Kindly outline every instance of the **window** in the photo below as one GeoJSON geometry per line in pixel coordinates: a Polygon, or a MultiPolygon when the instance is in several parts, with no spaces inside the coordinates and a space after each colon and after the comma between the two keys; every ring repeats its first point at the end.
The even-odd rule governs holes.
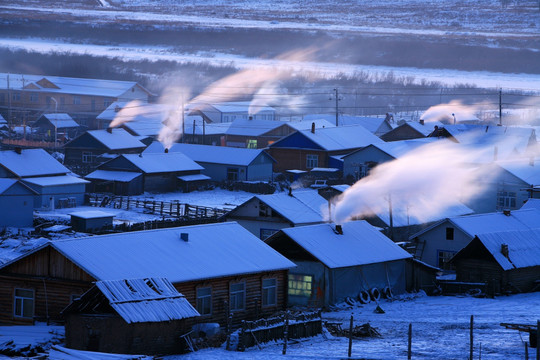
{"type": "Polygon", "coordinates": [[[64,109],[65,107],[65,97],[60,97],[60,109],[64,109]]]}
{"type": "Polygon", "coordinates": [[[247,148],[252,149],[257,149],[257,140],[255,139],[249,139],[251,140],[247,140],[247,148]]]}
{"type": "Polygon", "coordinates": [[[259,202],[259,217],[271,217],[272,215],[272,208],[265,204],[266,203],[259,202]]]}
{"type": "Polygon", "coordinates": [[[34,291],[27,289],[15,289],[14,298],[14,317],[32,318],[34,314],[34,291]]]}
{"type": "Polygon", "coordinates": [[[293,274],[289,274],[288,279],[288,289],[289,287],[288,294],[291,295],[302,296],[310,298],[312,294],[312,276],[306,275],[293,274]]]}
{"type": "Polygon", "coordinates": [[[82,155],[82,162],[85,163],[90,163],[94,162],[95,156],[90,152],[83,152],[82,155]]]}
{"type": "Polygon", "coordinates": [[[105,108],[109,107],[112,103],[112,100],[108,99],[105,99],[104,102],[104,106],[105,108]]]}
{"type": "Polygon", "coordinates": [[[95,111],[96,109],[96,103],[95,99],[91,99],[91,111],[95,111]]]}
{"type": "Polygon", "coordinates": [[[78,105],[81,104],[81,97],[79,96],[73,96],[73,103],[74,105],[78,105]]]}
{"type": "Polygon", "coordinates": [[[446,240],[454,240],[454,228],[448,227],[446,229],[446,240]]]}
{"type": "Polygon", "coordinates": [[[230,181],[237,181],[238,179],[238,175],[239,171],[238,168],[227,168],[227,180],[230,181]]]}
{"type": "Polygon", "coordinates": [[[260,229],[260,238],[261,240],[265,240],[275,233],[279,231],[278,230],[270,229],[260,229]]]}
{"type": "Polygon", "coordinates": [[[306,156],[306,168],[313,168],[318,167],[318,155],[315,155],[309,154],[307,155],[306,156]]]}
{"type": "Polygon", "coordinates": [[[36,93],[30,93],[29,98],[30,102],[38,102],[39,98],[39,95],[36,93]]]}
{"type": "Polygon", "coordinates": [[[241,283],[230,284],[230,310],[232,311],[245,310],[245,282],[239,282],[241,283]]]}
{"type": "Polygon", "coordinates": [[[12,95],[12,101],[20,101],[21,99],[21,94],[18,92],[13,92],[12,95]]]}
{"type": "Polygon", "coordinates": [[[438,266],[440,269],[447,270],[454,270],[453,266],[452,266],[447,262],[454,256],[455,252],[451,251],[446,251],[438,250],[438,266]]]}
{"type": "Polygon", "coordinates": [[[263,279],[262,282],[262,306],[273,306],[277,305],[277,279],[273,278],[271,279],[263,279]]]}
{"type": "Polygon", "coordinates": [[[211,301],[212,303],[211,287],[202,287],[197,289],[197,298],[196,302],[197,310],[201,315],[210,315],[212,311],[211,301]]]}
{"type": "Polygon", "coordinates": [[[501,209],[515,209],[516,207],[516,203],[517,193],[515,192],[499,191],[497,194],[497,204],[500,210],[501,209]]]}

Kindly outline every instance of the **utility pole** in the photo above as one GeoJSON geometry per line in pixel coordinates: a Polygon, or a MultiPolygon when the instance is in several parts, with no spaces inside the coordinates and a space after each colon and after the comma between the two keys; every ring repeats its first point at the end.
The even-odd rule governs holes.
{"type": "Polygon", "coordinates": [[[334,89],[335,95],[335,122],[336,128],[338,125],[338,103],[339,99],[338,94],[338,89],[336,88],[334,89]]]}
{"type": "Polygon", "coordinates": [[[499,92],[499,126],[502,126],[502,89],[500,89],[499,92]]]}
{"type": "Polygon", "coordinates": [[[181,113],[182,131],[182,143],[186,142],[185,141],[185,129],[184,120],[185,113],[184,115],[185,109],[184,98],[182,95],[181,100],[181,113]]]}
{"type": "Polygon", "coordinates": [[[10,126],[10,129],[13,128],[12,123],[11,104],[11,96],[10,81],[10,77],[8,72],[7,77],[7,83],[8,107],[8,126],[10,126]]]}

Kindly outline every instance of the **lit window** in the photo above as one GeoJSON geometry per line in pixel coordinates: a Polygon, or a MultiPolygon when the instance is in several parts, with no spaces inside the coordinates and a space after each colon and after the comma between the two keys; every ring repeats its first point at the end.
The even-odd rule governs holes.
{"type": "Polygon", "coordinates": [[[197,289],[197,298],[196,302],[197,306],[197,311],[202,315],[210,315],[212,310],[211,303],[212,298],[211,291],[211,287],[203,287],[197,289]]]}
{"type": "Polygon", "coordinates": [[[310,298],[312,294],[312,276],[306,275],[293,274],[289,274],[288,279],[288,295],[302,296],[310,298]]]}
{"type": "Polygon", "coordinates": [[[273,278],[274,279],[263,279],[262,284],[262,305],[265,306],[275,306],[277,303],[277,279],[273,278]]]}
{"type": "Polygon", "coordinates": [[[245,310],[245,282],[241,282],[239,283],[231,284],[230,289],[230,310],[232,311],[245,310]]]}
{"type": "Polygon", "coordinates": [[[318,167],[318,155],[315,155],[309,154],[307,155],[306,156],[306,168],[314,168],[318,167]]]}
{"type": "Polygon", "coordinates": [[[257,140],[255,139],[251,139],[247,141],[247,148],[252,149],[257,149],[257,140]]]}
{"type": "Polygon", "coordinates": [[[32,318],[34,314],[34,291],[26,289],[15,289],[14,300],[14,317],[32,318]]]}

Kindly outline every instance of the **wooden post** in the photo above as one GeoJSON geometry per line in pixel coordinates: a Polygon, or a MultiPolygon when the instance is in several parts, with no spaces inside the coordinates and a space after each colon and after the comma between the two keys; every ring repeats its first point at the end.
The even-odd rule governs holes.
{"type": "Polygon", "coordinates": [[[284,341],[283,346],[282,355],[286,355],[288,339],[288,335],[289,319],[289,313],[288,310],[285,314],[285,322],[283,335],[283,339],[284,341]]]}
{"type": "Polygon", "coordinates": [[[126,210],[129,210],[130,208],[130,199],[128,196],[127,201],[126,210]]]}
{"type": "Polygon", "coordinates": [[[353,316],[351,313],[350,323],[349,336],[348,353],[348,357],[351,358],[352,354],[352,343],[353,325],[353,316]]]}
{"type": "Polygon", "coordinates": [[[473,333],[474,317],[475,316],[471,315],[470,320],[470,349],[469,360],[473,360],[473,333]]]}
{"type": "Polygon", "coordinates": [[[163,215],[164,203],[165,202],[161,201],[160,206],[160,215],[163,215]]]}
{"type": "Polygon", "coordinates": [[[525,340],[524,345],[525,343],[525,360],[529,360],[528,348],[528,344],[525,340]]]}
{"type": "Polygon", "coordinates": [[[407,359],[410,360],[412,359],[412,323],[409,324],[408,333],[408,346],[407,355],[407,359]]]}
{"type": "Polygon", "coordinates": [[[539,360],[540,360],[540,320],[537,320],[537,324],[536,337],[537,340],[536,345],[536,359],[539,360]]]}
{"type": "Polygon", "coordinates": [[[156,203],[155,199],[152,203],[152,212],[154,215],[155,211],[156,203]]]}

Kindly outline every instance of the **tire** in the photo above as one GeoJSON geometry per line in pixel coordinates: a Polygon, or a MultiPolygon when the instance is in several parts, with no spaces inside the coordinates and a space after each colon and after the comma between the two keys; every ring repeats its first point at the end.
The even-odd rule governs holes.
{"type": "Polygon", "coordinates": [[[357,303],[356,300],[351,297],[347,297],[346,296],[345,301],[348,305],[354,306],[358,304],[357,303]]]}
{"type": "Polygon", "coordinates": [[[370,296],[368,292],[366,291],[361,291],[358,295],[358,299],[362,304],[366,304],[370,302],[370,296]]]}
{"type": "Polygon", "coordinates": [[[384,298],[388,299],[392,299],[393,297],[392,289],[389,287],[385,287],[383,290],[383,294],[384,298]]]}
{"type": "Polygon", "coordinates": [[[372,301],[376,301],[380,300],[381,294],[381,292],[376,288],[372,288],[369,292],[370,297],[372,301]]]}

